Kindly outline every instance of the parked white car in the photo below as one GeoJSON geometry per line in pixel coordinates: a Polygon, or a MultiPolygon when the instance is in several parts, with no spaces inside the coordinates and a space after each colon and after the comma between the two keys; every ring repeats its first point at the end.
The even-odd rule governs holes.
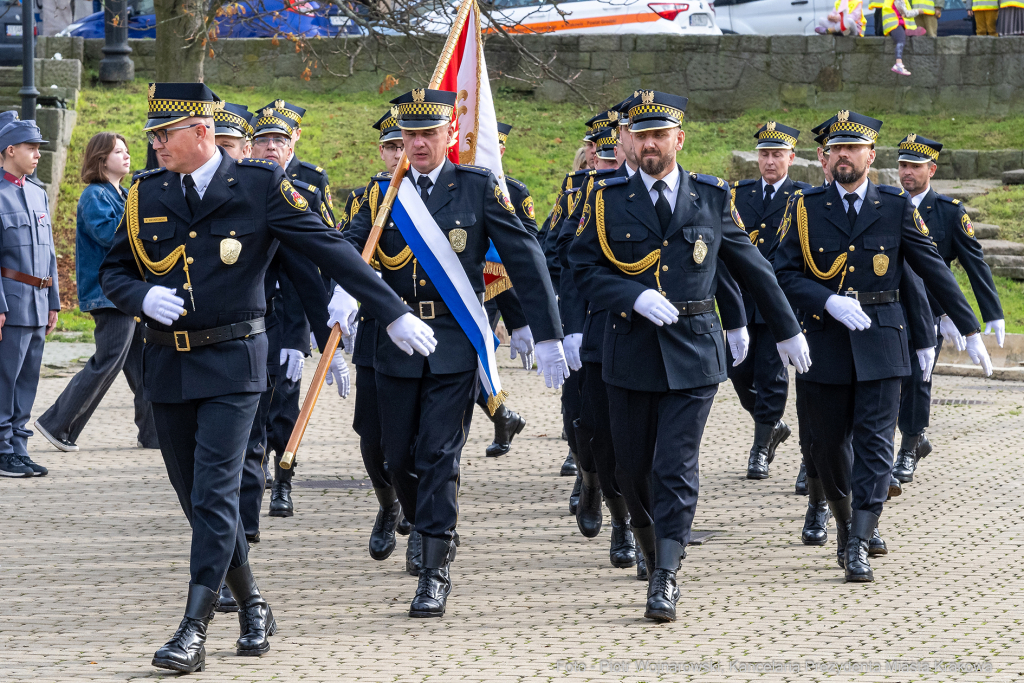
{"type": "Polygon", "coordinates": [[[825,17],[834,7],[834,0],[715,0],[714,5],[717,25],[726,33],[769,35],[814,35],[817,18],[825,17]]]}

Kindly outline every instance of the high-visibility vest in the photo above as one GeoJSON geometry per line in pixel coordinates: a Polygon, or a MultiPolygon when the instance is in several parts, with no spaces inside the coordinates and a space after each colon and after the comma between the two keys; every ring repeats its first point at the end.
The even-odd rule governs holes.
{"type": "MultiPolygon", "coordinates": [[[[862,8],[863,2],[862,0],[847,0],[847,12],[846,17],[853,17],[856,13],[858,9],[862,8]]],[[[863,15],[863,10],[861,9],[860,29],[859,34],[863,35],[866,24],[866,19],[863,15]]],[[[836,0],[834,8],[835,12],[839,13],[843,0],[836,0]]]]}
{"type": "Polygon", "coordinates": [[[935,15],[935,9],[934,0],[913,0],[913,9],[920,10],[921,15],[935,15]]]}
{"type": "Polygon", "coordinates": [[[867,6],[868,10],[874,10],[883,8],[884,1],[882,0],[871,0],[867,6]]]}
{"type": "Polygon", "coordinates": [[[995,11],[999,9],[999,0],[973,0],[972,7],[972,11],[995,11]]]}
{"type": "MultiPolygon", "coordinates": [[[[884,0],[884,4],[882,9],[883,29],[883,34],[888,35],[899,26],[899,20],[894,7],[894,0],[884,0]]],[[[908,17],[903,17],[905,30],[915,30],[917,27],[913,19],[908,17]]],[[[997,2],[999,0],[979,0],[982,1],[993,1],[997,2]]]]}
{"type": "Polygon", "coordinates": [[[1000,0],[1000,8],[1006,8],[1010,7],[1019,8],[1024,8],[1024,0],[1000,0]]]}

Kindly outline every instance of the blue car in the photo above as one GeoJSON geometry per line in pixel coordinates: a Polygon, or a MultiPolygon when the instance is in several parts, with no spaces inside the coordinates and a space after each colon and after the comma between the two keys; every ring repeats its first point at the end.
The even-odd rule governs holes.
{"type": "MultiPolygon", "coordinates": [[[[938,36],[962,35],[975,35],[974,24],[972,17],[968,16],[963,0],[946,0],[946,5],[938,22],[938,36]]],[[[875,36],[874,21],[874,12],[867,12],[866,21],[865,36],[875,36]]]]}
{"type": "MultiPolygon", "coordinates": [[[[345,34],[360,35],[360,28],[342,16],[328,16],[328,11],[315,2],[305,2],[301,0],[243,0],[232,5],[224,6],[229,10],[217,19],[219,38],[250,38],[279,36],[289,34],[308,38],[318,36],[329,37],[345,34]]],[[[154,0],[128,0],[128,39],[155,38],[155,15],[154,0]]],[[[100,39],[104,38],[103,11],[98,11],[66,27],[58,35],[100,39]]]]}

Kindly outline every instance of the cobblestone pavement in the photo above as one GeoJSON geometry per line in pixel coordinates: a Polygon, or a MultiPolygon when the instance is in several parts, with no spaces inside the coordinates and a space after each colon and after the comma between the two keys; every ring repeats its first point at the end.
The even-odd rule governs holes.
{"type": "MultiPolygon", "coordinates": [[[[806,499],[792,493],[799,460],[793,406],[787,416],[795,435],[781,447],[769,480],[755,483],[744,478],[752,427],[728,384],[722,386],[704,436],[700,502],[694,527],[716,533],[706,545],[691,547],[679,574],[681,593],[677,622],[659,626],[643,619],[644,585],[607,562],[608,527],[597,539],[583,539],[566,509],[572,479],[557,476],[567,446],[560,439],[558,396],[535,377],[506,364],[504,380],[529,423],[507,457],[484,458],[491,426],[478,411],[462,467],[460,550],[452,571],[454,588],[444,620],[414,620],[406,617],[416,580],[403,572],[405,539],[390,560],[373,562],[365,549],[377,506],[365,477],[351,425],[353,403],[326,387],[300,452],[297,479],[312,481],[356,480],[355,488],[297,487],[295,518],[262,518],[262,541],[251,554],[254,570],[281,626],[270,653],[259,659],[234,656],[235,616],[219,614],[209,630],[207,671],[193,678],[220,681],[382,681],[783,680],[1012,681],[1024,678],[1021,637],[1024,578],[1021,519],[1024,385],[938,376],[930,437],[935,449],[903,496],[888,504],[880,526],[891,553],[873,560],[876,582],[844,585],[832,545],[813,549],[798,542],[806,499]],[[909,667],[980,665],[982,671],[885,672],[886,661],[909,667]],[[866,673],[817,670],[852,663],[866,673]],[[767,662],[777,669],[767,674],[752,669],[767,662]],[[720,670],[686,671],[694,662],[720,670]]],[[[136,449],[129,391],[119,379],[81,438],[78,454],[58,454],[39,437],[32,438],[32,456],[52,470],[48,478],[0,481],[3,592],[0,601],[0,680],[45,681],[163,679],[149,664],[153,651],[169,637],[182,615],[188,577],[189,531],[156,451],[136,449]]],[[[54,376],[42,381],[34,413],[41,414],[68,381],[54,376]]]]}

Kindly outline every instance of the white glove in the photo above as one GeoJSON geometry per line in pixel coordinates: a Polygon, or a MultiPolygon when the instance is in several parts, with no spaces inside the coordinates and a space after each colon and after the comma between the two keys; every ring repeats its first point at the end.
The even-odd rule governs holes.
{"type": "Polygon", "coordinates": [[[986,348],[980,334],[974,334],[966,337],[966,350],[970,358],[974,364],[980,364],[986,377],[992,376],[992,363],[986,348]]]}
{"type": "Polygon", "coordinates": [[[185,312],[183,299],[175,296],[176,289],[171,289],[160,286],[153,286],[145,295],[142,305],[142,312],[150,318],[164,325],[170,325],[185,312]]]}
{"type": "Polygon", "coordinates": [[[310,347],[311,351],[314,350],[318,349],[318,344],[316,340],[315,334],[311,332],[310,335],[310,347]]]}
{"type": "Polygon", "coordinates": [[[804,373],[808,371],[811,365],[809,350],[806,340],[802,333],[792,338],[777,343],[777,348],[784,366],[791,364],[795,367],[798,373],[804,373]]]}
{"type": "Polygon", "coordinates": [[[529,370],[533,367],[535,356],[535,344],[529,325],[513,330],[510,335],[510,359],[514,360],[519,355],[521,359],[524,369],[529,370]]]}
{"type": "Polygon", "coordinates": [[[675,324],[678,320],[678,310],[662,294],[655,290],[649,288],[639,295],[633,305],[633,310],[660,327],[666,324],[675,324]]]}
{"type": "Polygon", "coordinates": [[[549,340],[536,344],[537,374],[543,374],[545,378],[545,383],[548,388],[559,388],[570,375],[570,371],[564,353],[561,341],[557,340],[549,340]]]}
{"type": "Polygon", "coordinates": [[[850,330],[867,330],[871,325],[871,319],[862,309],[858,300],[849,297],[837,295],[831,295],[826,302],[825,310],[850,330]]]}
{"type": "Polygon", "coordinates": [[[359,328],[359,321],[354,321],[351,326],[350,334],[344,335],[342,337],[342,347],[345,353],[352,355],[354,351],[357,333],[359,328]]]}
{"type": "Polygon", "coordinates": [[[294,349],[281,349],[280,356],[280,365],[284,366],[287,362],[287,367],[285,377],[292,382],[298,382],[301,380],[305,358],[303,353],[294,349]]]}
{"type": "Polygon", "coordinates": [[[332,328],[336,323],[340,324],[343,335],[354,334],[354,325],[358,310],[358,303],[346,291],[336,284],[332,298],[328,305],[329,318],[327,326],[332,328]]]}
{"type": "Polygon", "coordinates": [[[947,315],[942,315],[940,319],[939,330],[947,343],[954,345],[957,351],[962,353],[966,348],[966,340],[960,333],[955,325],[947,315]]]}
{"type": "Polygon", "coordinates": [[[997,343],[1000,348],[1003,348],[1005,336],[1005,321],[1002,319],[995,320],[986,322],[984,333],[986,335],[994,333],[996,336],[997,343]]]}
{"type": "Polygon", "coordinates": [[[929,382],[930,380],[935,359],[935,347],[929,347],[915,350],[922,372],[922,382],[929,382]]]}
{"type": "Polygon", "coordinates": [[[574,371],[579,371],[582,367],[582,362],[580,358],[580,350],[582,343],[582,333],[572,333],[565,337],[563,341],[563,347],[567,363],[570,369],[574,371]]]}
{"type": "Polygon", "coordinates": [[[733,366],[737,366],[743,362],[748,355],[749,347],[749,336],[745,326],[732,330],[727,330],[726,335],[730,350],[734,359],[733,366]]]}
{"type": "Polygon", "coordinates": [[[428,325],[408,311],[390,324],[387,328],[388,335],[396,345],[410,356],[415,352],[427,356],[436,349],[437,343],[432,330],[428,325]]]}
{"type": "Polygon", "coordinates": [[[337,349],[333,357],[326,378],[327,385],[333,385],[337,380],[337,388],[339,396],[346,399],[350,392],[350,376],[349,369],[345,360],[341,349],[337,349]]]}

